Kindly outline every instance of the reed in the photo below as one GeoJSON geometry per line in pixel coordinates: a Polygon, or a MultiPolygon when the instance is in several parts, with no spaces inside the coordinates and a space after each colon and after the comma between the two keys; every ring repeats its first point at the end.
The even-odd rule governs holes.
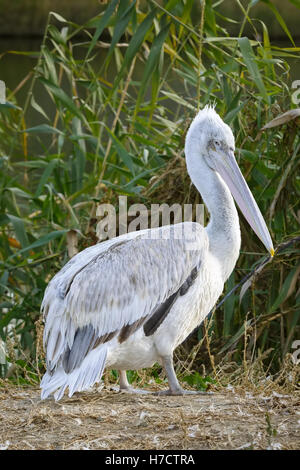
{"type": "MultiPolygon", "coordinates": [[[[119,195],[127,195],[130,202],[142,202],[149,207],[151,203],[200,203],[186,173],[183,150],[185,133],[198,108],[214,102],[218,112],[232,128],[236,137],[238,161],[250,187],[268,223],[276,246],[295,238],[294,242],[281,246],[281,250],[256,278],[241,299],[239,290],[230,296],[214,314],[206,331],[202,328],[180,350],[187,358],[197,342],[209,336],[209,355],[215,362],[226,353],[231,360],[241,364],[256,363],[269,350],[264,363],[275,373],[280,370],[294,340],[299,338],[300,295],[299,284],[300,261],[299,236],[300,207],[299,153],[299,117],[294,111],[278,121],[272,121],[278,116],[297,107],[290,73],[293,61],[299,59],[300,48],[296,46],[285,22],[271,2],[266,2],[291,43],[289,47],[273,46],[266,24],[251,17],[253,1],[244,11],[239,35],[231,37],[225,29],[232,19],[222,16],[222,1],[216,9],[210,0],[202,3],[202,13],[193,0],[170,0],[142,2],[127,0],[110,0],[101,13],[80,26],[50,11],[41,49],[34,69],[26,79],[31,83],[27,101],[23,109],[18,106],[18,92],[24,82],[15,91],[7,90],[7,104],[0,104],[0,227],[0,334],[3,346],[1,376],[6,376],[12,364],[19,360],[22,367],[43,367],[36,339],[35,321],[39,321],[41,300],[47,283],[68,259],[68,244],[75,240],[80,250],[96,242],[95,230],[96,224],[95,210],[98,203],[109,202],[116,203],[119,195]],[[39,124],[30,127],[27,123],[30,112],[39,124]],[[43,105],[37,97],[40,91],[47,97],[43,105]],[[253,35],[243,36],[245,25],[252,30],[253,35]],[[26,362],[21,351],[26,352],[26,362]]],[[[242,251],[238,263],[225,288],[225,294],[264,257],[264,248],[241,219],[242,251]]],[[[198,368],[201,361],[198,353],[189,368],[198,368]]]]}

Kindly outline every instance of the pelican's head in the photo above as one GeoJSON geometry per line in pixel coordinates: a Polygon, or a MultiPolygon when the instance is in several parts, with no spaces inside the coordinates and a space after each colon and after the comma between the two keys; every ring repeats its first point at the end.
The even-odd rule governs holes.
{"type": "Polygon", "coordinates": [[[272,241],[267,227],[260,211],[244,178],[239,168],[234,155],[235,145],[234,137],[230,128],[220,117],[212,107],[207,106],[197,114],[190,127],[187,134],[185,148],[186,156],[191,155],[193,156],[191,167],[196,171],[197,162],[203,169],[203,163],[209,172],[209,169],[218,173],[226,184],[246,219],[272,256],[274,255],[274,251],[272,241]]]}

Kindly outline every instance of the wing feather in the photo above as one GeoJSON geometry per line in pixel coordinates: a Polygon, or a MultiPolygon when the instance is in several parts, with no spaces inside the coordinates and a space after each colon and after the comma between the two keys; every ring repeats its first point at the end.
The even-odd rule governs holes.
{"type": "Polygon", "coordinates": [[[47,287],[42,306],[45,318],[44,344],[47,351],[47,364],[50,371],[59,365],[64,357],[66,370],[70,371],[79,366],[89,352],[95,345],[97,338],[112,338],[116,333],[122,331],[121,338],[125,339],[138,327],[186,282],[194,268],[200,265],[208,245],[208,238],[202,226],[192,222],[130,233],[89,248],[72,258],[52,280],[47,287]]]}

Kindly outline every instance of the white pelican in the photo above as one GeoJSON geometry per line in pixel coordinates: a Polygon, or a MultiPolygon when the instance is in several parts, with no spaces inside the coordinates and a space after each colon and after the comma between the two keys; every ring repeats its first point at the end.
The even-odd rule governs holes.
{"type": "Polygon", "coordinates": [[[273,257],[274,252],[271,238],[261,213],[237,165],[234,155],[235,142],[232,131],[211,107],[205,107],[194,119],[186,136],[185,151],[187,167],[192,181],[200,193],[210,213],[210,220],[206,228],[197,223],[185,222],[179,224],[129,233],[98,244],[84,250],[71,259],[53,278],[46,289],[42,305],[45,320],[44,341],[46,356],[47,370],[41,382],[42,400],[53,393],[56,400],[60,399],[68,387],[69,397],[76,391],[85,390],[101,379],[104,368],[120,370],[120,389],[129,389],[125,370],[151,367],[156,361],[164,367],[170,388],[163,393],[178,395],[188,392],[181,388],[174,371],[173,362],[173,351],[203,320],[214,306],[239,256],[241,239],[238,216],[233,196],[248,222],[273,257]]]}

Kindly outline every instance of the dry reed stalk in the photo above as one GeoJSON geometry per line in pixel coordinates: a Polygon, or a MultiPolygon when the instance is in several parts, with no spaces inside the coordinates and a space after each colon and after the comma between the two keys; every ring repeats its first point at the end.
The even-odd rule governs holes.
{"type": "Polygon", "coordinates": [[[199,31],[200,38],[199,36],[198,57],[198,66],[197,87],[197,111],[198,113],[200,109],[201,91],[201,78],[202,58],[203,38],[204,20],[205,16],[205,12],[206,0],[202,0],[201,3],[201,17],[199,31]]]}
{"type": "Polygon", "coordinates": [[[204,329],[205,334],[204,335],[206,340],[206,344],[209,357],[212,369],[214,373],[215,378],[219,385],[215,363],[214,356],[211,352],[210,347],[211,338],[209,338],[208,333],[207,323],[207,319],[205,319],[203,323],[204,329]]]}

